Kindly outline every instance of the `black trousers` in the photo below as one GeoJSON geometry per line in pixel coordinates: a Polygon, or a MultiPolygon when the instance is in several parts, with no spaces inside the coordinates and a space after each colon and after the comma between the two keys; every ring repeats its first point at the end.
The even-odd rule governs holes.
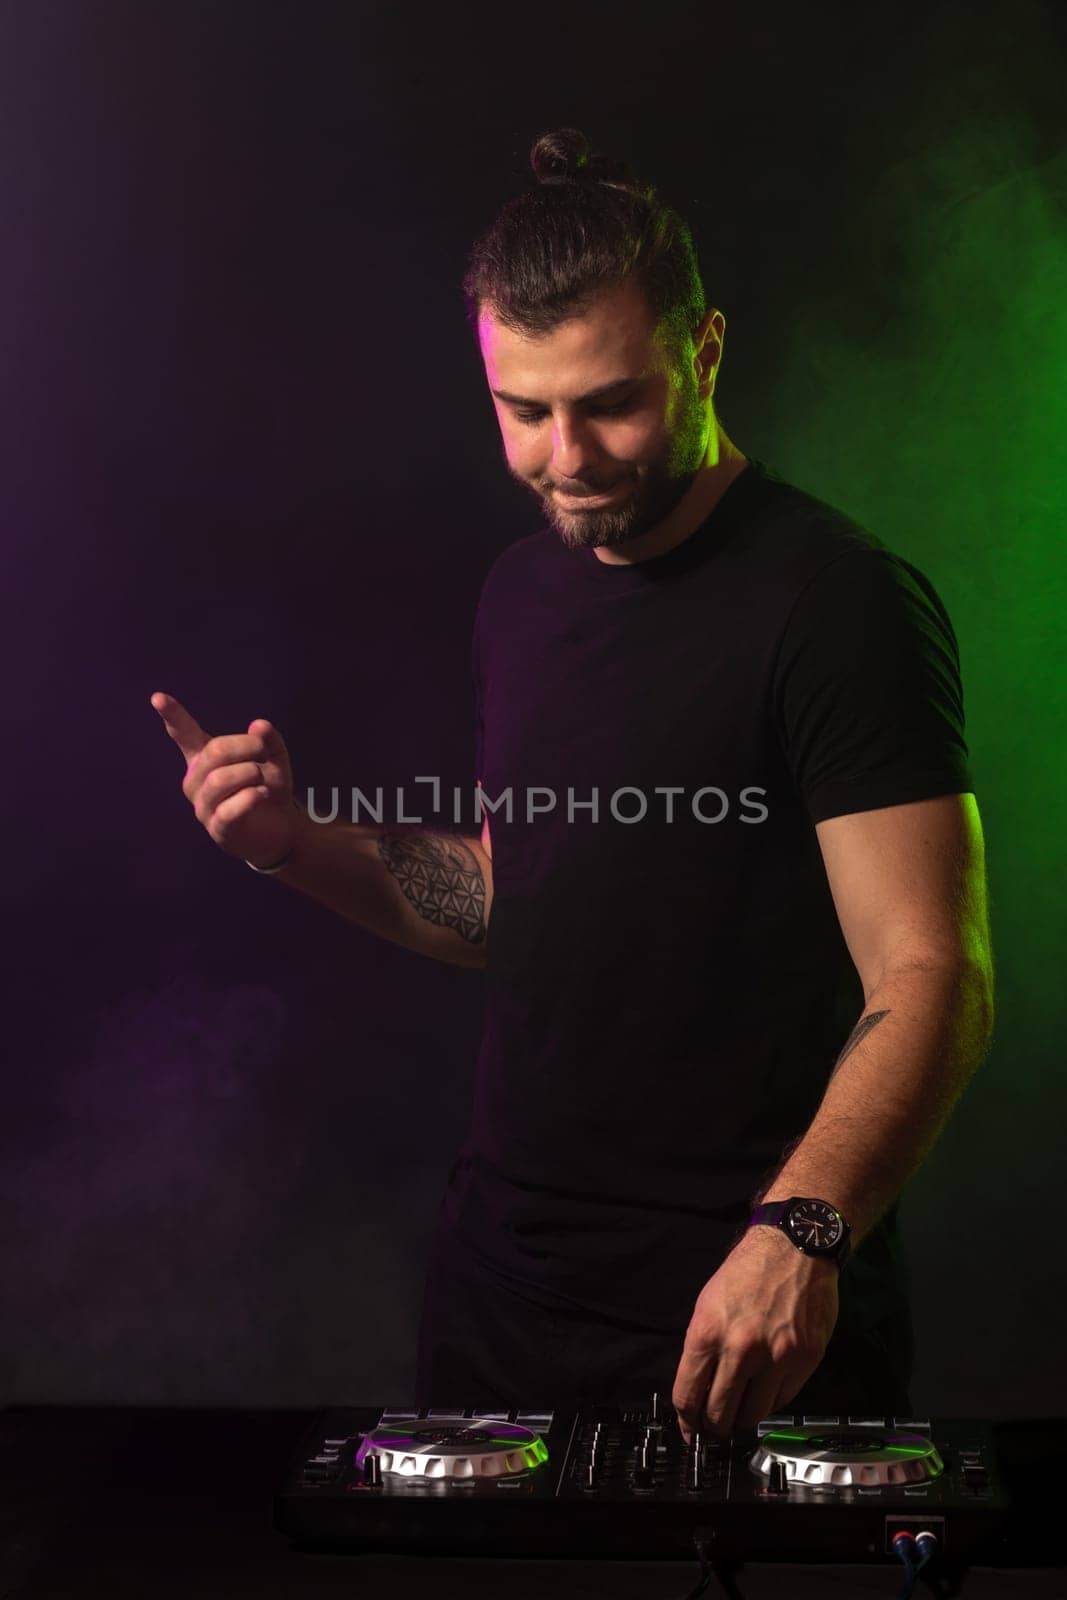
{"type": "MultiPolygon", "coordinates": [[[[501,1276],[471,1251],[442,1223],[437,1230],[426,1282],[419,1334],[415,1399],[418,1407],[569,1408],[597,1402],[640,1403],[655,1389],[669,1401],[686,1328],[665,1336],[573,1307],[540,1303],[527,1286],[501,1276]]],[[[788,1409],[796,1414],[910,1416],[909,1390],[912,1350],[910,1317],[899,1307],[880,1324],[858,1326],[843,1297],[843,1315],[821,1364],[788,1409]]]]}

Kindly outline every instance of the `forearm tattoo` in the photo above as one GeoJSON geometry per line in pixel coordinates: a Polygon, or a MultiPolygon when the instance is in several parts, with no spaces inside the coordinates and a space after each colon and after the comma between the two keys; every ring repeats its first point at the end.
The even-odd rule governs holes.
{"type": "Polygon", "coordinates": [[[420,832],[407,834],[381,834],[377,842],[381,859],[398,884],[405,897],[421,917],[437,925],[453,929],[473,945],[485,940],[485,883],[480,866],[472,850],[458,835],[420,832]]]}
{"type": "MultiPolygon", "coordinates": [[[[848,1056],[855,1048],[877,1025],[889,1013],[888,1009],[870,1013],[860,1019],[848,1037],[832,1069],[830,1076],[832,1078],[848,1056]]],[[[768,1175],[752,1199],[751,1204],[753,1208],[761,1203],[764,1196],[780,1172],[803,1142],[807,1134],[803,1134],[791,1141],[785,1148],[778,1164],[768,1175]]]]}
{"type": "Polygon", "coordinates": [[[868,1014],[861,1018],[850,1034],[835,1063],[831,1075],[835,1074],[847,1057],[855,1048],[889,1012],[888,1009],[868,1014]]]}

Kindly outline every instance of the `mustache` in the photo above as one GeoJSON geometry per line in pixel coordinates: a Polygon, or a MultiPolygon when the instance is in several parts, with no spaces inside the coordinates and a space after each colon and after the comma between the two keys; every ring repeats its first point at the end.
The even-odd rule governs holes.
{"type": "Polygon", "coordinates": [[[625,474],[599,484],[584,480],[574,485],[544,477],[536,482],[538,487],[543,494],[556,489],[573,498],[588,498],[604,494],[622,483],[634,481],[636,474],[625,474]]]}

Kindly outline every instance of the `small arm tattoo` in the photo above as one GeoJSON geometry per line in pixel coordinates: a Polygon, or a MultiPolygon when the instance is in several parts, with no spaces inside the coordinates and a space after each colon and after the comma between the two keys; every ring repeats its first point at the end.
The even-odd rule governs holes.
{"type": "MultiPolygon", "coordinates": [[[[851,1051],[890,1013],[888,1009],[870,1013],[860,1019],[853,1029],[845,1043],[830,1073],[831,1080],[851,1051]]],[[[806,1135],[800,1135],[787,1144],[777,1165],[766,1177],[750,1203],[753,1209],[762,1202],[764,1196],[779,1173],[802,1143],[806,1135]]]]}
{"type": "Polygon", "coordinates": [[[475,854],[458,835],[421,832],[406,834],[381,834],[377,842],[381,859],[398,884],[405,897],[421,917],[437,925],[453,929],[473,945],[485,940],[485,882],[475,854]]]}
{"type": "Polygon", "coordinates": [[[889,1013],[888,1009],[868,1014],[861,1018],[853,1029],[845,1043],[833,1067],[831,1077],[836,1072],[850,1053],[873,1029],[889,1013]]]}

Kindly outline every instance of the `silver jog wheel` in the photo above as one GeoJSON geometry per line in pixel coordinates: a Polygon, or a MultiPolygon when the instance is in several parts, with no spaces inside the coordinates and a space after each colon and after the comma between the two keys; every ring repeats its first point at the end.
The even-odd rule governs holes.
{"type": "Polygon", "coordinates": [[[869,1436],[846,1430],[811,1433],[784,1430],[765,1433],[749,1463],[752,1471],[767,1478],[776,1461],[784,1465],[787,1484],[816,1488],[880,1487],[928,1481],[941,1475],[944,1463],[930,1438],[914,1433],[875,1433],[869,1436]]]}
{"type": "Polygon", "coordinates": [[[379,1458],[382,1472],[413,1480],[442,1480],[468,1482],[523,1473],[541,1466],[548,1458],[547,1448],[539,1435],[527,1428],[493,1418],[433,1417],[380,1425],[366,1435],[354,1458],[359,1467],[372,1452],[379,1458]]]}

